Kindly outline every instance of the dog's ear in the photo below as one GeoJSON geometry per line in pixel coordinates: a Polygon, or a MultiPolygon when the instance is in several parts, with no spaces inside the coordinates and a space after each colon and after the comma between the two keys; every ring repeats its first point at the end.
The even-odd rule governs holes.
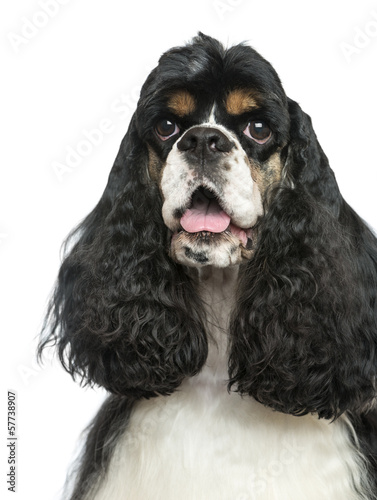
{"type": "Polygon", "coordinates": [[[375,237],[365,224],[341,197],[334,175],[313,131],[310,118],[291,100],[289,106],[291,121],[290,140],[285,152],[286,160],[284,182],[271,194],[258,230],[258,239],[254,256],[242,274],[238,300],[231,327],[230,384],[242,393],[249,394],[262,403],[283,412],[298,415],[317,413],[320,417],[334,418],[347,410],[359,411],[371,404],[376,395],[377,353],[377,307],[376,303],[377,281],[377,247],[375,237]]]}
{"type": "Polygon", "coordinates": [[[342,198],[333,172],[329,166],[329,162],[318,141],[312,125],[310,116],[303,112],[298,103],[288,98],[288,108],[290,119],[290,141],[286,147],[287,157],[285,167],[286,172],[293,182],[293,184],[303,188],[310,193],[315,200],[330,209],[334,215],[338,215],[342,202],[342,198]]]}
{"type": "Polygon", "coordinates": [[[159,394],[170,394],[185,378],[198,372],[205,361],[207,354],[207,344],[198,303],[189,281],[179,266],[170,260],[167,253],[167,231],[161,216],[161,199],[158,186],[150,180],[148,173],[148,150],[139,137],[134,118],[122,143],[103,196],[93,211],[72,234],[68,241],[69,250],[62,264],[45,323],[40,352],[47,344],[56,343],[61,361],[66,369],[83,383],[100,385],[113,393],[135,397],[148,397],[159,394]]]}

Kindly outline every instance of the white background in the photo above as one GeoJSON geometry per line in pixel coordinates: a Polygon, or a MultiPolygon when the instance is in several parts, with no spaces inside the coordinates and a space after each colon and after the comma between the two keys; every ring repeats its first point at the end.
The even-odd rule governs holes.
{"type": "Polygon", "coordinates": [[[376,158],[377,114],[377,2],[319,0],[309,3],[296,0],[204,0],[176,1],[65,0],[63,5],[51,0],[50,15],[44,14],[41,5],[48,0],[2,0],[0,9],[1,29],[1,93],[0,239],[1,341],[0,444],[0,497],[13,498],[6,485],[7,455],[6,389],[16,390],[18,398],[18,500],[53,500],[58,498],[68,466],[73,457],[81,430],[87,425],[103,398],[102,391],[84,390],[73,382],[56,361],[47,363],[41,368],[36,364],[34,352],[46,302],[58,271],[60,246],[67,233],[92,209],[99,199],[137,99],[138,89],[164,50],[187,41],[200,30],[228,44],[247,41],[272,63],[278,72],[288,95],[299,102],[304,110],[312,116],[315,130],[335,172],[344,197],[373,227],[377,228],[376,198],[377,162],[376,158]],[[78,148],[87,131],[97,130],[104,119],[109,128],[87,154],[78,159],[76,167],[58,177],[53,167],[56,162],[65,163],[67,152],[78,148]]]}

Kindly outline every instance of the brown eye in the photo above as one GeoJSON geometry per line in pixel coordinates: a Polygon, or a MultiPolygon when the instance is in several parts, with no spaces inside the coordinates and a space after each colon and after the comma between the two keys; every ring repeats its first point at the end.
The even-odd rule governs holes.
{"type": "Polygon", "coordinates": [[[256,121],[249,122],[243,132],[244,134],[252,139],[259,144],[263,144],[267,142],[271,136],[271,130],[266,123],[260,120],[254,120],[256,121]]]}
{"type": "Polygon", "coordinates": [[[168,139],[179,132],[179,128],[178,127],[175,123],[170,121],[166,119],[165,119],[158,122],[155,128],[157,134],[161,140],[166,140],[168,139]]]}

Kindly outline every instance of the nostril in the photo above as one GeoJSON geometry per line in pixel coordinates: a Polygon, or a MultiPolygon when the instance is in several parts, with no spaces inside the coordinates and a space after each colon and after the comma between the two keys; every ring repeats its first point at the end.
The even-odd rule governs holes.
{"type": "Polygon", "coordinates": [[[227,138],[223,133],[219,131],[219,133],[210,137],[208,144],[209,144],[209,149],[214,152],[229,153],[235,145],[235,143],[227,138]]]}
{"type": "Polygon", "coordinates": [[[214,152],[219,151],[219,148],[217,147],[218,139],[219,138],[211,137],[208,142],[209,149],[214,152]]]}
{"type": "Polygon", "coordinates": [[[188,132],[181,138],[177,144],[177,148],[181,151],[186,151],[193,150],[197,149],[198,139],[196,135],[189,132],[188,132]]]}

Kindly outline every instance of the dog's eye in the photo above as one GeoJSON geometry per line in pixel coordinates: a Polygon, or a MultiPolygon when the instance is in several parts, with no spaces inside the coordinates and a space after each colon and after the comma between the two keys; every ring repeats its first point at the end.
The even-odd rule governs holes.
{"type": "Polygon", "coordinates": [[[170,121],[166,119],[165,119],[158,122],[155,128],[157,134],[160,139],[164,141],[175,135],[179,132],[179,128],[178,127],[175,123],[170,121]]]}
{"type": "Polygon", "coordinates": [[[244,134],[252,139],[259,144],[263,144],[267,142],[271,136],[271,130],[266,123],[260,120],[254,120],[256,121],[249,122],[243,132],[244,134]]]}

